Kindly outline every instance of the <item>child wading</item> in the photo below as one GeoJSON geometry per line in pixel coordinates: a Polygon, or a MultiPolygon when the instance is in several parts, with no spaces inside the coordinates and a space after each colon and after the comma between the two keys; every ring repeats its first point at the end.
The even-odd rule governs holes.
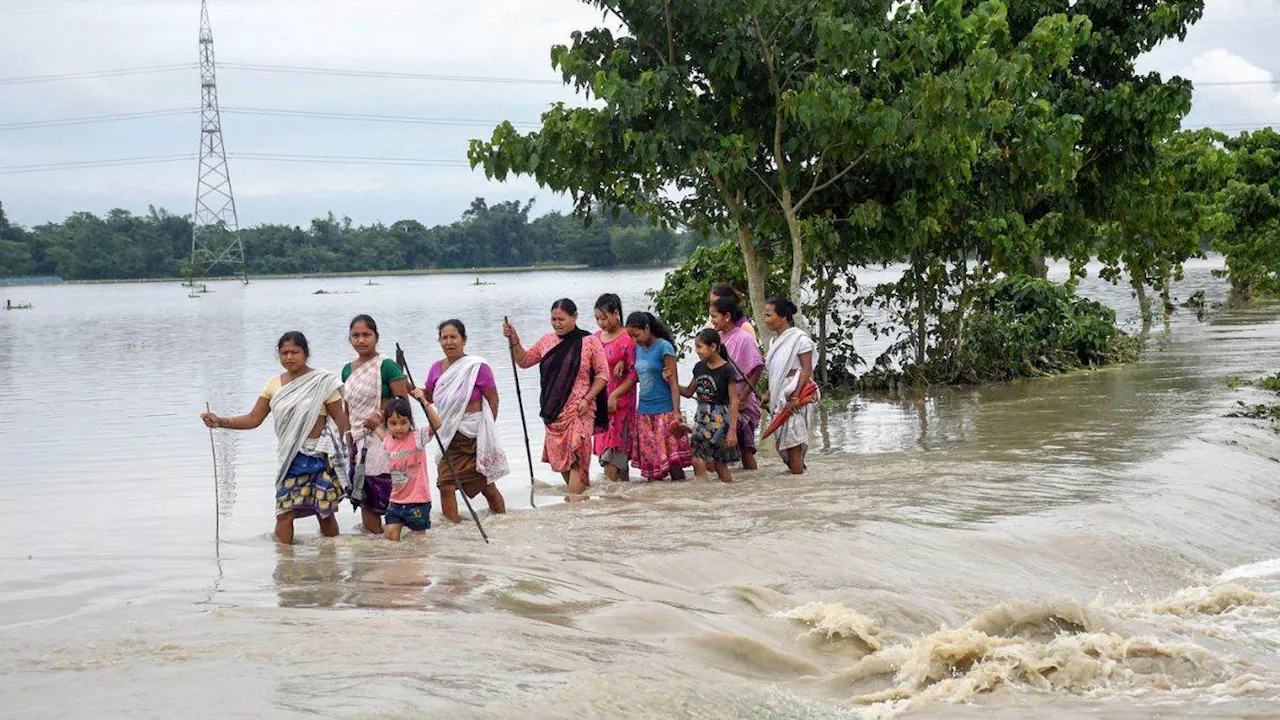
{"type": "MultiPolygon", "coordinates": [[[[404,528],[420,532],[431,528],[430,515],[432,507],[429,479],[424,448],[433,435],[430,428],[416,429],[408,401],[401,397],[396,397],[389,402],[385,410],[385,426],[377,428],[378,435],[382,438],[389,461],[392,489],[384,520],[386,538],[398,542],[404,528]]],[[[429,406],[429,425],[440,425],[433,406],[429,406]]],[[[421,401],[424,397],[422,390],[415,387],[410,393],[421,401]]]]}
{"type": "Polygon", "coordinates": [[[679,412],[680,387],[678,383],[675,347],[668,329],[649,312],[633,312],[627,317],[626,330],[636,344],[636,369],[639,385],[636,430],[631,461],[645,480],[660,480],[669,475],[672,480],[685,480],[684,468],[692,465],[692,455],[687,436],[674,436],[671,431],[683,424],[679,412]]]}
{"type": "Polygon", "coordinates": [[[713,467],[722,482],[733,482],[728,465],[738,460],[737,433],[739,406],[736,373],[728,361],[727,351],[715,329],[704,329],[695,337],[695,349],[700,359],[693,371],[693,380],[680,391],[684,397],[697,397],[698,405],[691,439],[695,477],[706,480],[708,467],[713,467]]]}

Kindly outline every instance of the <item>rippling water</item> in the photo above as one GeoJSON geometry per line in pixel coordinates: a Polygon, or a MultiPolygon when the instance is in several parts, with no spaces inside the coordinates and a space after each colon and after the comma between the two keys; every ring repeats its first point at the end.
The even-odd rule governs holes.
{"type": "MultiPolygon", "coordinates": [[[[550,472],[539,465],[539,508],[531,509],[511,372],[498,326],[505,313],[530,341],[543,329],[550,300],[567,294],[586,308],[600,291],[620,291],[628,308],[640,306],[661,272],[495,274],[484,287],[465,276],[265,281],[189,299],[176,285],[65,286],[8,290],[35,310],[0,314],[0,424],[9,504],[0,527],[0,715],[96,717],[417,717],[441,711],[464,717],[798,717],[973,716],[1229,717],[1280,714],[1280,501],[1280,440],[1268,427],[1221,417],[1239,399],[1261,398],[1256,390],[1228,390],[1222,378],[1276,372],[1280,311],[1273,307],[1217,313],[1203,323],[1181,310],[1141,363],[1105,371],[902,399],[860,397],[825,409],[809,476],[793,480],[772,457],[736,484],[596,485],[592,502],[567,507],[550,472]],[[440,356],[433,327],[448,316],[468,322],[471,353],[490,358],[502,389],[501,432],[515,471],[502,485],[512,511],[504,517],[481,514],[494,544],[485,547],[472,525],[441,527],[397,545],[357,534],[358,516],[343,510],[341,537],[324,540],[303,520],[297,546],[281,549],[270,539],[274,442],[271,431],[219,435],[222,544],[214,546],[215,501],[208,435],[196,418],[207,400],[222,413],[245,411],[276,366],[273,344],[283,330],[302,329],[313,343],[313,364],[336,372],[350,357],[345,322],[360,311],[378,318],[388,355],[400,341],[418,377],[440,356]]],[[[1176,295],[1225,293],[1207,261],[1190,268],[1176,295]]],[[[1082,289],[1133,318],[1133,304],[1124,289],[1087,281],[1082,289]]],[[[524,373],[525,401],[536,404],[537,375],[524,373]]]]}

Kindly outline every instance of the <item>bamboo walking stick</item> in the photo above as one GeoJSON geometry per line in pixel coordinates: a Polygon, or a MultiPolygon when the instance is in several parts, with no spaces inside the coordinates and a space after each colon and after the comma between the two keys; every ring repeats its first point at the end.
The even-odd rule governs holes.
{"type": "MultiPolygon", "coordinates": [[[[437,432],[438,428],[433,427],[433,436],[453,478],[455,490],[461,493],[465,504],[479,531],[486,544],[490,542],[459,478],[453,463],[437,432]]],[[[397,342],[396,349],[396,363],[405,371],[410,387],[416,387],[406,361],[403,350],[397,342]]],[[[431,425],[431,416],[425,401],[419,400],[429,425],[431,425]]]]}
{"type": "MultiPolygon", "coordinates": [[[[216,448],[214,439],[213,428],[209,427],[209,433],[211,450],[211,454],[213,462],[213,472],[215,495],[215,548],[220,544],[220,486],[218,478],[216,448]]],[[[206,401],[206,411],[211,414],[211,409],[210,404],[206,401]]]]}
{"type": "MultiPolygon", "coordinates": [[[[534,474],[529,436],[519,381],[519,368],[516,362],[513,345],[508,342],[514,377],[518,403],[524,436],[524,440],[530,475],[530,500],[531,506],[536,508],[535,499],[536,482],[534,474]]],[[[504,323],[509,325],[509,319],[504,315],[504,323]]]]}

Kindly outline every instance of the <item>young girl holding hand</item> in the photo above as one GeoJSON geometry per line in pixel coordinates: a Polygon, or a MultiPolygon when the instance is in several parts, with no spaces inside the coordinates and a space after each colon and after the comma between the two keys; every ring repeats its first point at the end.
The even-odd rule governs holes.
{"type": "Polygon", "coordinates": [[[706,480],[708,467],[713,467],[722,483],[732,482],[728,464],[738,460],[737,431],[739,408],[737,374],[728,361],[728,353],[715,329],[704,329],[695,337],[695,349],[700,359],[693,371],[693,380],[680,391],[684,397],[697,397],[698,405],[691,439],[695,477],[706,480]]]}
{"type": "MultiPolygon", "coordinates": [[[[432,436],[432,428],[415,429],[411,408],[407,400],[401,396],[389,400],[384,413],[386,423],[376,429],[389,460],[392,489],[384,520],[384,535],[388,540],[399,541],[404,528],[417,532],[429,530],[432,504],[425,448],[432,436]]],[[[438,427],[440,423],[433,406],[428,404],[429,426],[438,427]]],[[[417,399],[424,400],[423,390],[416,388],[410,392],[417,399]]]]}

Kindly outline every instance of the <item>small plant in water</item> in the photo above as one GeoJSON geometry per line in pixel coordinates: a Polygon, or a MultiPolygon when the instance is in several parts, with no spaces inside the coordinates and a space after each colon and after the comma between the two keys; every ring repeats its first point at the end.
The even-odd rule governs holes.
{"type": "Polygon", "coordinates": [[[1222,379],[1227,388],[1234,390],[1252,384],[1252,382],[1246,379],[1236,376],[1228,376],[1222,379]]]}

